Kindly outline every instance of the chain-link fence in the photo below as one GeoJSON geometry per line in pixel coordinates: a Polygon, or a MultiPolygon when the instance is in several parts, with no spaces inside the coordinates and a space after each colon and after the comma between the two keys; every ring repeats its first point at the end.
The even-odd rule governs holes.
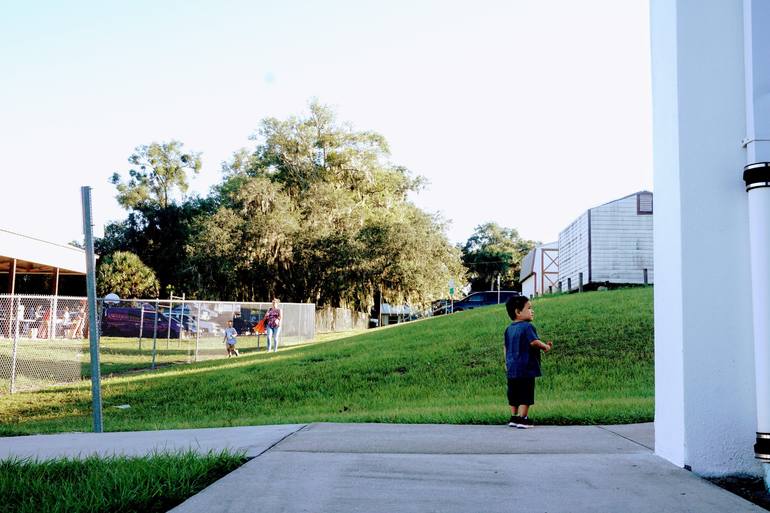
{"type": "MultiPolygon", "coordinates": [[[[238,333],[237,348],[242,355],[266,349],[266,336],[260,332],[259,325],[271,303],[217,302],[166,299],[98,300],[98,306],[101,375],[105,376],[155,368],[176,363],[190,363],[206,359],[227,357],[224,341],[224,330],[230,320],[238,333]]],[[[19,295],[0,295],[0,393],[28,390],[90,378],[90,363],[87,302],[85,298],[19,295]]],[[[315,308],[313,304],[280,304],[283,315],[279,340],[279,348],[311,340],[315,335],[315,308]]]]}
{"type": "Polygon", "coordinates": [[[369,315],[364,312],[359,312],[344,308],[340,308],[327,307],[315,311],[315,330],[319,333],[342,332],[356,330],[362,330],[367,329],[369,322],[369,315]]]}

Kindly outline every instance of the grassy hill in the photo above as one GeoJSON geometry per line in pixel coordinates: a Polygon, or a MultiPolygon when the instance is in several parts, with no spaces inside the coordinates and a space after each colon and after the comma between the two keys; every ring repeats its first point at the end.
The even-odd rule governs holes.
{"type": "MultiPolygon", "coordinates": [[[[508,418],[501,333],[509,322],[503,306],[485,308],[371,331],[358,335],[267,354],[263,353],[105,380],[103,384],[105,431],[204,427],[325,421],[348,422],[455,423],[499,424],[508,418]]],[[[653,324],[651,287],[548,297],[534,301],[536,327],[542,339],[554,341],[554,350],[543,357],[543,377],[538,380],[536,402],[531,413],[537,424],[583,424],[651,421],[653,416],[653,324]]],[[[90,387],[86,384],[0,398],[0,434],[12,434],[90,430],[90,387]]]]}

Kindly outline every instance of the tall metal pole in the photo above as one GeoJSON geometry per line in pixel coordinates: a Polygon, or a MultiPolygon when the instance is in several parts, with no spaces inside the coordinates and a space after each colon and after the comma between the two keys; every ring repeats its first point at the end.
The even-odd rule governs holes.
{"type": "Polygon", "coordinates": [[[87,288],[89,319],[89,331],[91,366],[92,397],[93,411],[93,431],[99,433],[103,431],[99,352],[99,337],[97,321],[96,288],[94,246],[92,227],[91,198],[91,188],[84,185],[81,189],[83,220],[83,226],[85,238],[85,247],[87,279],[87,288]]]}

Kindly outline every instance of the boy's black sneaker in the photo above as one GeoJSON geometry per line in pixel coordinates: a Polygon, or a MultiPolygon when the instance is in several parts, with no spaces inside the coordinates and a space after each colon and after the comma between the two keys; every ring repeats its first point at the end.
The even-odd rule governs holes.
{"type": "Polygon", "coordinates": [[[508,426],[513,427],[518,427],[518,423],[521,421],[521,417],[517,416],[511,416],[509,421],[508,426]]]}
{"type": "Polygon", "coordinates": [[[525,429],[532,428],[534,425],[532,421],[532,420],[527,417],[522,417],[524,418],[519,418],[518,423],[517,421],[516,427],[520,429],[525,429]]]}

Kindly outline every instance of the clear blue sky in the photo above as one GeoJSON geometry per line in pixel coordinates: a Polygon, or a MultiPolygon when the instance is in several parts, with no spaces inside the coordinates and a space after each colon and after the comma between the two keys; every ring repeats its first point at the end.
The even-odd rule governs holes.
{"type": "Polygon", "coordinates": [[[451,219],[450,240],[465,241],[476,225],[489,221],[517,229],[526,238],[548,241],[585,209],[642,189],[652,189],[649,38],[647,0],[610,0],[390,1],[239,1],[23,2],[0,0],[0,191],[0,227],[60,242],[81,238],[80,185],[93,186],[96,233],[110,220],[125,218],[107,178],[114,172],[128,170],[127,157],[137,145],[179,139],[190,149],[203,152],[204,169],[192,186],[201,195],[220,179],[220,165],[237,149],[252,144],[247,140],[263,117],[302,114],[312,96],[331,106],[356,128],[381,132],[391,144],[392,160],[429,179],[429,188],[413,198],[420,207],[451,219]]]}

